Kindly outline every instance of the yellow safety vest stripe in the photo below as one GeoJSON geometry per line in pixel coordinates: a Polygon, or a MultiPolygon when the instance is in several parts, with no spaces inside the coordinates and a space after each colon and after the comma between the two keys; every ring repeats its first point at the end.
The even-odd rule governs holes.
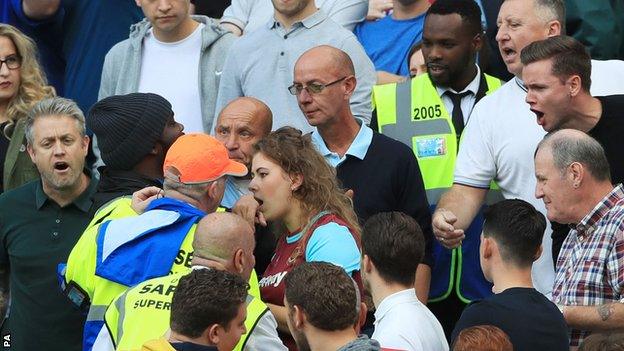
{"type": "MultiPolygon", "coordinates": [[[[135,350],[148,340],[157,338],[163,335],[169,327],[170,305],[174,290],[180,280],[178,279],[187,273],[182,273],[149,280],[140,284],[117,297],[110,305],[105,316],[105,324],[113,340],[112,340],[117,350],[135,350]]],[[[247,333],[242,336],[234,350],[242,350],[248,339],[261,317],[268,311],[268,307],[258,298],[249,295],[247,301],[247,318],[245,322],[247,333]]]]}
{"type": "MultiPolygon", "coordinates": [[[[454,169],[458,147],[456,134],[451,117],[444,105],[435,87],[427,75],[422,75],[405,82],[373,86],[373,104],[376,108],[379,132],[402,142],[411,147],[418,160],[428,200],[430,205],[436,205],[442,194],[452,186],[454,169]]],[[[463,260],[461,248],[452,251],[449,274],[449,282],[445,291],[439,296],[434,296],[430,301],[442,300],[448,297],[453,290],[454,280],[456,290],[461,299],[465,299],[460,292],[459,285],[462,273],[461,264],[463,260]]],[[[501,80],[486,74],[487,95],[501,87],[501,80]]],[[[489,191],[486,203],[494,203],[502,198],[499,191],[489,191]]],[[[499,189],[493,181],[490,189],[499,189]]]]}

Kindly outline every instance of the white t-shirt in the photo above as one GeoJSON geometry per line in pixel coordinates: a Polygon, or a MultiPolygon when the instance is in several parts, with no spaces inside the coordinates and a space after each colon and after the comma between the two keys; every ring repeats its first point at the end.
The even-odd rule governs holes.
{"type": "MultiPolygon", "coordinates": [[[[462,136],[455,171],[455,183],[488,189],[491,179],[496,181],[506,199],[518,198],[529,202],[546,216],[546,211],[542,200],[535,199],[534,153],[538,143],[542,140],[546,132],[537,124],[535,115],[525,101],[526,91],[520,79],[514,78],[490,95],[486,96],[476,104],[462,136]]],[[[624,61],[615,60],[609,61],[598,61],[592,60],[592,81],[591,94],[597,96],[619,94],[624,93],[624,61]]],[[[554,279],[554,272],[551,249],[552,243],[549,223],[543,239],[543,250],[541,258],[533,264],[533,284],[537,290],[549,297],[552,291],[554,279]]]]}
{"type": "Polygon", "coordinates": [[[172,105],[176,121],[183,124],[185,132],[203,132],[200,90],[199,83],[199,66],[202,42],[201,34],[204,24],[200,23],[194,32],[189,36],[181,41],[170,43],[161,42],[156,39],[151,31],[143,41],[143,50],[138,91],[145,93],[156,93],[167,99],[172,105]]]}
{"type": "Polygon", "coordinates": [[[439,322],[429,309],[418,300],[414,289],[408,289],[393,294],[382,300],[375,312],[375,331],[371,337],[380,343],[381,347],[385,349],[419,351],[448,351],[449,347],[442,327],[439,322]]]}

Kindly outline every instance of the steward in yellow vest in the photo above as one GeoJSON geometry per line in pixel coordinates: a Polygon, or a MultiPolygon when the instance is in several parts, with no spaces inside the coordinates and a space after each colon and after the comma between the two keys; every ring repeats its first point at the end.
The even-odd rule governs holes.
{"type": "MultiPolygon", "coordinates": [[[[187,271],[190,266],[193,255],[192,244],[196,227],[201,218],[217,209],[223,195],[226,175],[243,176],[248,172],[245,166],[228,158],[227,150],[219,141],[205,134],[189,134],[178,138],[168,150],[164,163],[164,197],[151,202],[143,214],[112,220],[108,219],[88,229],[71,252],[66,267],[60,267],[65,292],[76,305],[88,311],[83,338],[83,350],[89,351],[103,325],[103,318],[107,307],[113,299],[128,288],[149,279],[187,271]]],[[[117,211],[127,211],[122,208],[117,211]]]]}
{"type": "MultiPolygon", "coordinates": [[[[115,299],[108,308],[105,317],[105,325],[116,350],[137,350],[146,342],[163,336],[169,328],[170,310],[173,294],[180,278],[188,273],[179,273],[146,281],[127,291],[115,299]]],[[[255,327],[261,322],[261,318],[268,312],[270,314],[268,307],[257,297],[249,295],[246,302],[247,316],[245,321],[246,333],[242,336],[234,351],[244,350],[250,336],[254,335],[255,327]]]]}
{"type": "MultiPolygon", "coordinates": [[[[260,349],[283,350],[284,348],[277,334],[277,323],[266,305],[260,300],[256,276],[253,267],[254,263],[253,254],[255,243],[253,230],[245,220],[233,213],[214,213],[207,216],[199,222],[193,244],[194,256],[192,261],[194,268],[211,267],[227,270],[253,282],[256,286],[250,286],[247,302],[247,318],[245,324],[248,331],[241,339],[235,350],[256,349],[261,345],[260,349]]],[[[180,278],[189,272],[185,272],[148,280],[126,291],[115,299],[109,306],[105,316],[105,326],[99,333],[94,349],[103,349],[132,350],[140,348],[146,341],[162,337],[169,327],[170,308],[173,294],[180,278]]]]}
{"type": "MultiPolygon", "coordinates": [[[[452,119],[435,87],[427,74],[423,74],[405,82],[374,86],[373,91],[373,103],[376,109],[377,125],[379,132],[402,142],[411,147],[418,160],[431,210],[433,211],[440,197],[453,183],[453,174],[458,148],[459,136],[456,132],[452,119]]],[[[434,254],[435,260],[429,297],[431,302],[443,300],[451,294],[454,288],[459,298],[465,302],[486,296],[491,294],[491,284],[485,280],[480,269],[478,257],[479,238],[482,219],[479,215],[466,235],[463,247],[449,251],[434,241],[434,254]]],[[[485,74],[480,74],[479,92],[475,95],[477,101],[501,86],[501,80],[485,74]]]]}
{"type": "Polygon", "coordinates": [[[246,303],[248,299],[248,286],[240,276],[226,271],[211,269],[196,269],[185,275],[180,277],[170,303],[170,330],[166,336],[151,340],[142,345],[141,350],[160,351],[191,350],[220,351],[229,351],[235,349],[241,338],[246,332],[245,321],[247,317],[246,303]]]}

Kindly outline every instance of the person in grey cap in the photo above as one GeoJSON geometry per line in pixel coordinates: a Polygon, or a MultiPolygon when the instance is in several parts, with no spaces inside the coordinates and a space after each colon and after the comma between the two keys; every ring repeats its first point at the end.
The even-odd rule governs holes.
{"type": "Polygon", "coordinates": [[[93,197],[96,209],[118,197],[131,194],[135,191],[151,185],[162,187],[164,157],[169,148],[177,138],[183,134],[184,126],[175,121],[171,104],[164,98],[156,94],[150,93],[131,93],[133,94],[111,96],[101,100],[94,105],[89,112],[87,119],[87,127],[94,132],[98,141],[98,146],[105,165],[97,169],[101,176],[97,190],[93,197]]]}

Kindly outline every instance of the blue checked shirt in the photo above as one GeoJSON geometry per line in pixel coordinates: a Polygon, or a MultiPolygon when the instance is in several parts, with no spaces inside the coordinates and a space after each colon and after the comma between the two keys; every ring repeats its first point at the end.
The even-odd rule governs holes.
{"type": "MultiPolygon", "coordinates": [[[[624,274],[624,188],[620,183],[589,213],[571,230],[564,242],[556,264],[556,275],[552,297],[554,302],[559,305],[582,306],[594,306],[623,300],[624,274]]],[[[578,346],[590,332],[570,329],[570,346],[578,346]]]]}

